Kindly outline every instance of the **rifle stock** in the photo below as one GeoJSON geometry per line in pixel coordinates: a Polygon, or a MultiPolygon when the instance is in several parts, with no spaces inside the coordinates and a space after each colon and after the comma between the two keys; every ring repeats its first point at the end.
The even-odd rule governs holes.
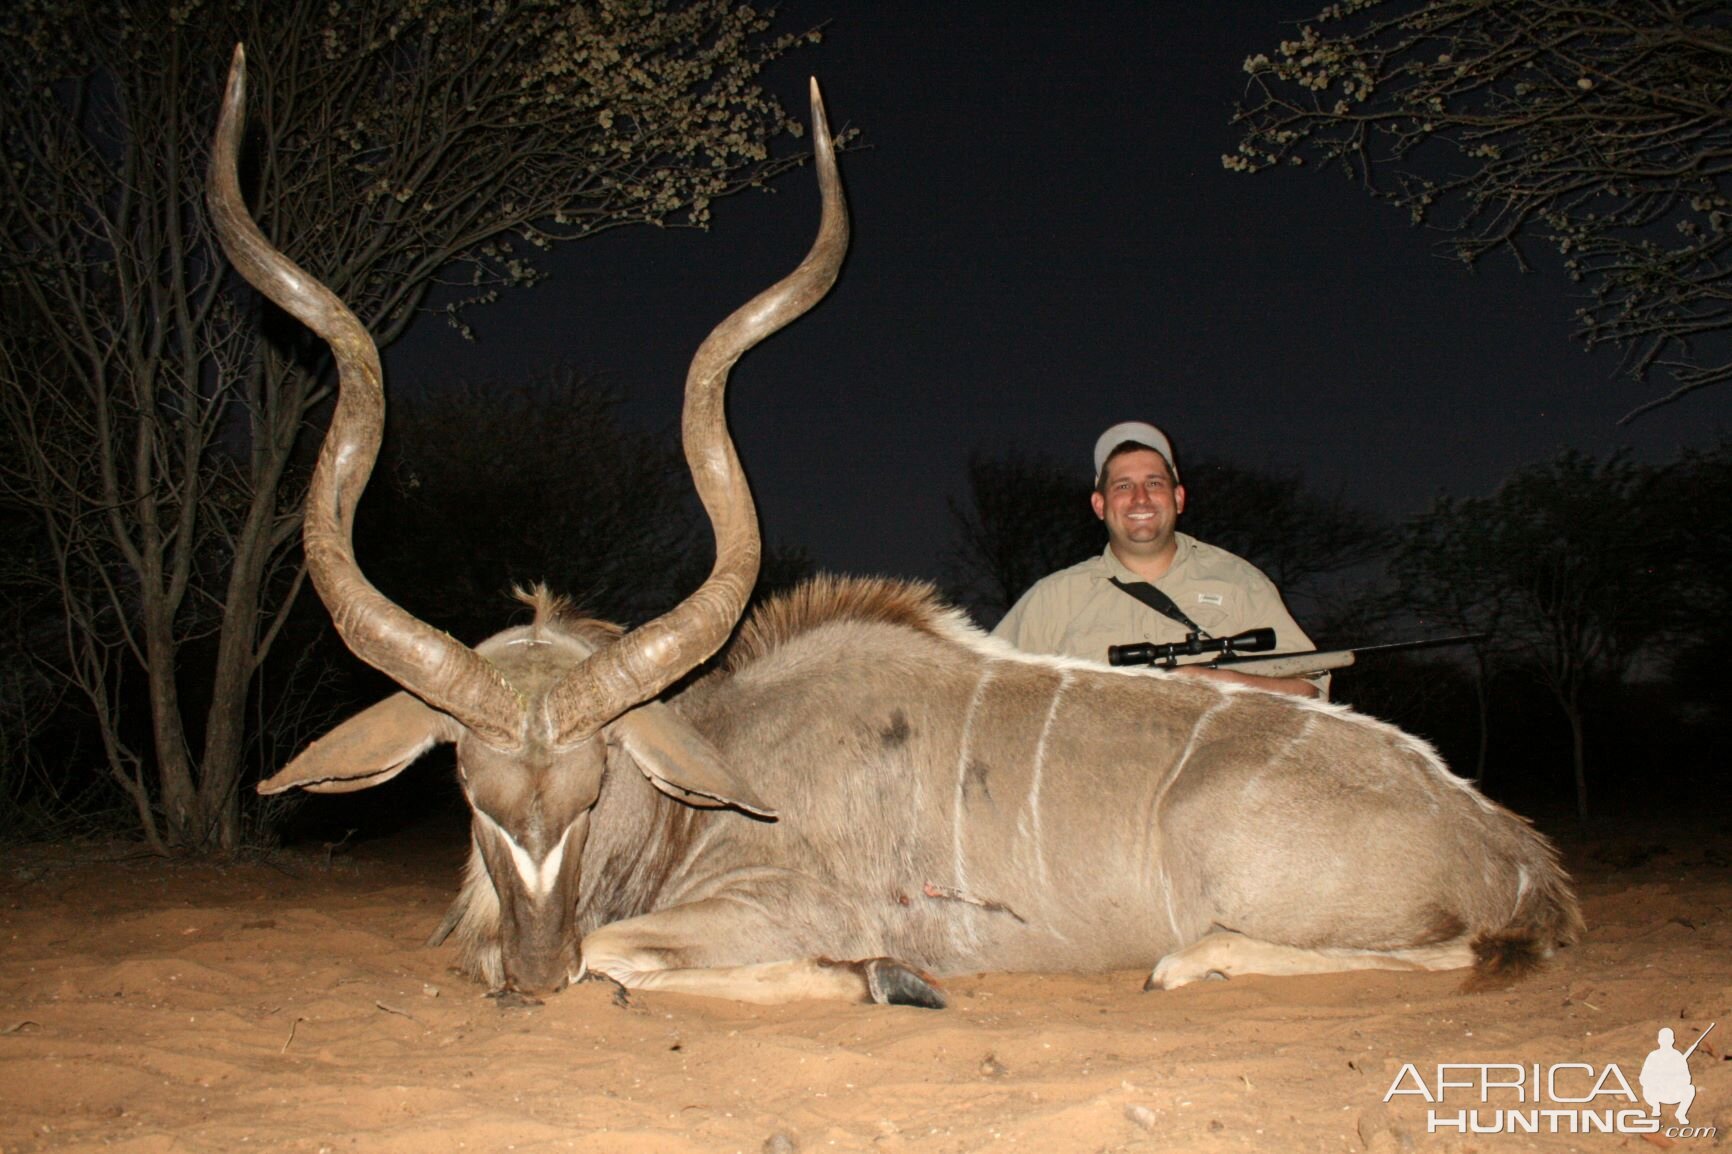
{"type": "Polygon", "coordinates": [[[1231,658],[1209,663],[1214,667],[1265,677],[1278,678],[1304,677],[1352,666],[1356,661],[1356,653],[1352,650],[1335,650],[1277,654],[1264,657],[1231,658]]]}

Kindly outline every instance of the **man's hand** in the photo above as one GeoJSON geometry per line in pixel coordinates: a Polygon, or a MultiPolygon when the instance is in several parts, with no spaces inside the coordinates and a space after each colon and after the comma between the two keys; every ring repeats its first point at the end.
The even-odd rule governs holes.
{"type": "Polygon", "coordinates": [[[1304,698],[1316,698],[1320,696],[1319,688],[1310,680],[1296,677],[1286,678],[1272,678],[1199,664],[1178,665],[1170,671],[1183,675],[1243,685],[1272,692],[1283,693],[1304,698]]]}

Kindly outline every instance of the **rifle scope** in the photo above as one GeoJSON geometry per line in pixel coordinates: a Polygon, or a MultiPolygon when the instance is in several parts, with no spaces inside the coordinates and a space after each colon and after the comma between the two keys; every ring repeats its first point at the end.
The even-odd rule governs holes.
{"type": "Polygon", "coordinates": [[[1266,627],[1248,630],[1225,638],[1202,638],[1196,633],[1187,634],[1186,641],[1163,644],[1141,643],[1108,646],[1108,661],[1112,666],[1149,665],[1175,666],[1180,657],[1206,653],[1218,653],[1224,656],[1273,650],[1276,644],[1275,629],[1266,627]]]}

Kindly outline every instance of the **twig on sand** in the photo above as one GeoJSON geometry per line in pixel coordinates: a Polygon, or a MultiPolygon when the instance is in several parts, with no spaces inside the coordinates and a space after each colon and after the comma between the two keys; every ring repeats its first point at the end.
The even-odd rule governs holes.
{"type": "Polygon", "coordinates": [[[375,1006],[382,1011],[391,1014],[404,1017],[419,1024],[421,1024],[415,1016],[403,1010],[379,1000],[375,1000],[375,1006]]]}
{"type": "Polygon", "coordinates": [[[294,1040],[299,1024],[307,1019],[301,1016],[297,1016],[292,1021],[288,1036],[280,1050],[279,1053],[285,1053],[294,1040]]]}

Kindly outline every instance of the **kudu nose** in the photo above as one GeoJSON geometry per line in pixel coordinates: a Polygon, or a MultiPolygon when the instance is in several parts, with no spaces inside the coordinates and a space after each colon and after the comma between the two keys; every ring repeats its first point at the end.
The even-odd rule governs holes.
{"type": "Polygon", "coordinates": [[[542,997],[560,992],[570,984],[570,970],[562,957],[557,956],[550,959],[536,959],[533,963],[525,964],[525,958],[506,962],[504,978],[504,989],[509,992],[535,997],[542,997]]]}

